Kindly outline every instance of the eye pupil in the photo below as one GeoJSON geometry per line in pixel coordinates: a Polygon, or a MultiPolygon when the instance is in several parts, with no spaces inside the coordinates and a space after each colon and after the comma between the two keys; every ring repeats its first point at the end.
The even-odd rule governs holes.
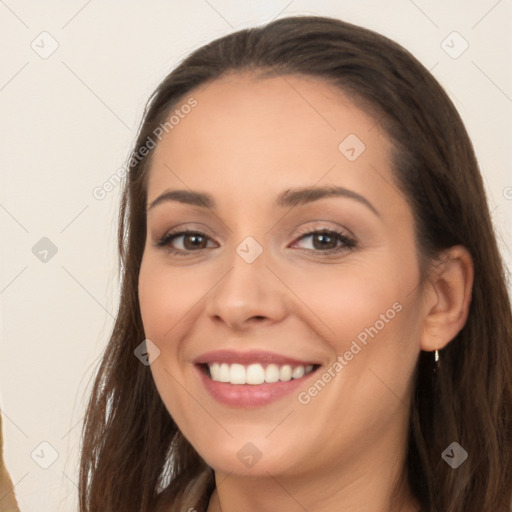
{"type": "Polygon", "coordinates": [[[202,248],[204,244],[200,244],[202,238],[204,243],[205,236],[204,238],[202,235],[194,234],[187,234],[189,235],[184,235],[184,247],[187,248],[198,248],[198,247],[202,248]],[[187,247],[187,240],[192,240],[197,242],[199,239],[199,244],[192,242],[192,245],[189,247],[187,247]]]}
{"type": "MultiPolygon", "coordinates": [[[[336,240],[330,235],[323,233],[321,233],[314,237],[314,240],[322,242],[329,241],[329,239],[334,242],[334,249],[336,246],[336,240]]],[[[324,250],[325,250],[326,246],[326,244],[324,243],[320,243],[320,248],[324,250]]]]}

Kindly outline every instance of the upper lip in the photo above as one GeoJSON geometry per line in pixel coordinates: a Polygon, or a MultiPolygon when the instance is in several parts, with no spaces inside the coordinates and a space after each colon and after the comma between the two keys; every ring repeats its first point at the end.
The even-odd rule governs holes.
{"type": "Polygon", "coordinates": [[[232,350],[217,350],[202,354],[194,360],[194,364],[223,363],[227,363],[232,364],[237,363],[241,364],[262,363],[272,363],[280,365],[288,364],[298,366],[314,365],[319,363],[312,361],[305,361],[271,352],[267,351],[253,350],[243,352],[232,350]]]}

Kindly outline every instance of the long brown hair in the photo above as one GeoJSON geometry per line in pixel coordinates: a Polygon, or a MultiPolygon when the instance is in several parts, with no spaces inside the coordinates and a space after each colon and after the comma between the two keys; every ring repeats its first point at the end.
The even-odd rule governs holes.
{"type": "Polygon", "coordinates": [[[480,172],[469,137],[452,102],[431,73],[400,45],[370,30],[328,17],[295,16],[278,20],[261,27],[242,30],[216,40],[196,50],[165,78],[150,98],[132,154],[120,209],[118,239],[122,279],[120,304],[113,331],[96,376],[83,427],[79,488],[81,512],[136,512],[205,510],[214,485],[214,474],[181,433],[164,406],[154,384],[150,370],[134,356],[134,349],[145,339],[138,302],[137,285],[146,234],[146,180],[152,156],[140,157],[139,151],[180,101],[185,101],[195,89],[229,72],[255,72],[263,76],[296,74],[314,77],[335,85],[381,125],[394,144],[393,173],[414,214],[416,241],[423,276],[427,276],[430,265],[442,250],[460,243],[468,249],[474,261],[475,276],[468,320],[459,334],[440,353],[441,364],[433,380],[433,355],[422,351],[418,360],[414,395],[412,399],[407,457],[403,475],[425,512],[511,512],[512,504],[512,314],[505,282],[504,265],[496,242],[480,172]],[[455,470],[441,458],[442,452],[455,440],[470,454],[467,460],[455,470]],[[196,499],[191,489],[194,484],[198,490],[196,499]]]}

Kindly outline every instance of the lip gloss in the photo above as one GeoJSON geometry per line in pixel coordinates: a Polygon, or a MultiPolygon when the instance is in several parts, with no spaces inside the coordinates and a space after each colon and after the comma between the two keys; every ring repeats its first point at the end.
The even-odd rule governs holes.
{"type": "Polygon", "coordinates": [[[284,382],[280,381],[273,383],[264,383],[256,385],[248,384],[234,384],[214,381],[206,374],[202,367],[195,365],[204,386],[214,399],[225,405],[244,408],[261,406],[269,404],[291,393],[301,386],[315,371],[307,374],[300,378],[291,380],[284,382]]]}

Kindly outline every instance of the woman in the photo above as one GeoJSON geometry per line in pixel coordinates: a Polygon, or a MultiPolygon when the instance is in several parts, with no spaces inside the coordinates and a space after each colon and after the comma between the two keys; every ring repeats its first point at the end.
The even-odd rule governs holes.
{"type": "Polygon", "coordinates": [[[369,30],[327,17],[292,17],[223,37],[195,51],[162,82],[150,100],[132,156],[120,212],[119,245],[123,275],[120,307],[114,329],[95,382],[84,426],[80,482],[80,511],[218,511],[251,510],[484,512],[512,510],[512,321],[504,274],[472,145],[453,104],[431,74],[401,46],[369,30]]]}

